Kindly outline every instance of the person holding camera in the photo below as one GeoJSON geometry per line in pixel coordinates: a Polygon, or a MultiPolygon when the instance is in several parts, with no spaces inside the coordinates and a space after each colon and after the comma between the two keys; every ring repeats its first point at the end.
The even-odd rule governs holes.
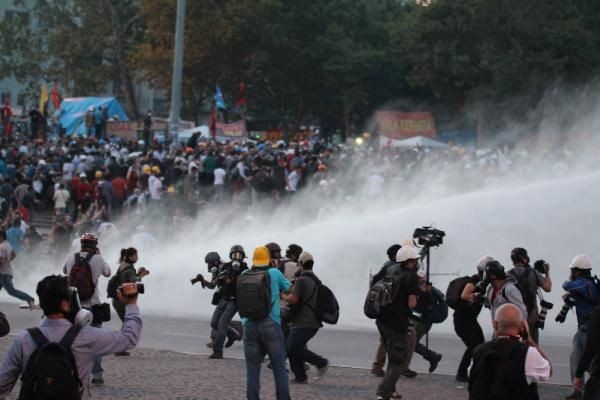
{"type": "MultiPolygon", "coordinates": [[[[108,309],[108,316],[106,316],[106,308],[101,303],[98,290],[98,281],[100,276],[109,277],[112,273],[109,265],[101,256],[96,235],[89,233],[84,233],[80,239],[81,251],[67,257],[62,272],[68,276],[69,285],[77,288],[82,307],[91,311],[93,315],[92,327],[101,328],[102,322],[110,320],[110,309],[108,309]]],[[[103,384],[103,370],[101,364],[101,357],[97,355],[92,371],[92,384],[103,384]]]]}
{"type": "MultiPolygon", "coordinates": [[[[199,282],[204,290],[204,288],[214,289],[217,285],[218,278],[220,267],[222,263],[220,256],[217,252],[208,252],[205,257],[205,261],[208,271],[211,275],[210,281],[206,280],[202,274],[197,274],[195,278],[191,279],[192,286],[193,285],[199,282]]],[[[225,348],[231,347],[236,340],[241,340],[241,331],[239,330],[230,322],[227,327],[227,341],[225,344],[225,348]]],[[[217,331],[211,327],[211,332],[210,336],[211,340],[206,346],[213,349],[217,331]]],[[[221,299],[219,291],[214,291],[211,303],[213,305],[218,306],[221,299]]]]}
{"type": "MultiPolygon", "coordinates": [[[[556,318],[556,322],[565,322],[566,314],[574,305],[576,313],[578,327],[573,339],[573,345],[570,357],[570,370],[572,382],[577,376],[577,369],[580,362],[586,346],[586,342],[590,337],[588,326],[591,314],[595,307],[600,304],[600,290],[596,284],[591,274],[592,264],[589,258],[584,255],[578,255],[573,258],[569,268],[571,272],[569,280],[563,283],[563,289],[567,292],[564,297],[565,301],[565,306],[561,312],[556,318]]],[[[568,400],[580,399],[582,396],[582,392],[576,388],[573,393],[566,398],[568,400]]],[[[583,378],[582,374],[579,378],[583,378]]]]}
{"type": "Polygon", "coordinates": [[[9,347],[0,370],[0,399],[6,398],[12,390],[20,375],[24,375],[20,398],[38,398],[41,394],[39,390],[49,393],[56,393],[58,397],[66,399],[79,398],[86,400],[90,399],[90,374],[97,355],[105,355],[129,350],[136,346],[141,336],[142,324],[137,303],[137,286],[132,283],[124,284],[118,291],[117,297],[125,306],[126,312],[122,330],[111,332],[88,326],[73,325],[75,307],[73,305],[67,277],[54,275],[44,277],[38,284],[36,291],[45,317],[36,328],[29,329],[17,335],[9,347]],[[71,355],[65,359],[57,358],[56,345],[67,351],[58,354],[71,355]],[[43,376],[30,375],[26,372],[31,369],[45,372],[43,376]],[[70,369],[60,368],[49,368],[51,360],[56,365],[68,365],[70,369]],[[74,366],[70,360],[74,360],[74,366]]]}
{"type": "MultiPolygon", "coordinates": [[[[120,263],[116,273],[110,280],[115,282],[111,284],[117,288],[125,283],[139,283],[143,277],[147,276],[150,272],[142,266],[136,272],[134,265],[139,259],[137,250],[132,247],[121,250],[119,262],[120,263]]],[[[112,305],[122,322],[124,322],[125,312],[125,305],[117,298],[113,296],[112,305]]],[[[120,352],[114,354],[117,356],[129,356],[129,352],[120,352]]]]}
{"type": "Polygon", "coordinates": [[[549,360],[529,334],[527,322],[523,317],[522,310],[512,304],[503,304],[497,309],[493,319],[494,339],[479,346],[475,350],[469,380],[469,400],[479,400],[488,399],[492,393],[494,398],[505,399],[539,399],[537,387],[537,382],[545,382],[550,378],[552,370],[549,360]]]}
{"type": "Polygon", "coordinates": [[[520,288],[523,301],[527,309],[527,320],[532,337],[537,343],[539,340],[539,327],[538,320],[540,316],[537,301],[539,287],[546,292],[550,292],[552,287],[552,282],[549,270],[551,266],[543,260],[538,260],[534,263],[534,267],[529,266],[530,260],[526,249],[518,247],[511,250],[511,259],[514,267],[507,273],[515,277],[520,288]]]}
{"type": "Polygon", "coordinates": [[[220,265],[216,279],[216,284],[220,298],[216,308],[211,319],[211,327],[216,332],[213,344],[213,353],[208,357],[211,359],[223,359],[223,349],[227,335],[229,325],[232,319],[237,312],[237,277],[244,271],[248,269],[247,264],[243,261],[246,257],[243,247],[239,245],[233,245],[230,251],[230,261],[220,265]]]}
{"type": "Polygon", "coordinates": [[[492,319],[493,322],[498,309],[503,305],[507,303],[515,305],[521,312],[523,320],[527,320],[527,310],[522,298],[521,292],[516,285],[517,282],[513,275],[507,275],[503,266],[497,261],[491,261],[486,264],[484,278],[478,285],[477,291],[485,292],[483,300],[486,307],[490,308],[492,319]]]}

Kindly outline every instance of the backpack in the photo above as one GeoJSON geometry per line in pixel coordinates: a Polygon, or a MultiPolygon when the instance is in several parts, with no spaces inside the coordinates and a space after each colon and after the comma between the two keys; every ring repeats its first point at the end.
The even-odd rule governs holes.
{"type": "Polygon", "coordinates": [[[339,317],[339,305],[337,300],[332,291],[312,274],[301,275],[313,279],[316,285],[316,294],[317,298],[316,303],[316,307],[313,308],[309,303],[305,304],[313,311],[320,322],[324,322],[330,324],[337,324],[339,317]]]}
{"type": "Polygon", "coordinates": [[[367,294],[364,305],[364,312],[367,317],[371,319],[376,319],[381,318],[384,314],[385,308],[393,302],[394,298],[394,287],[395,279],[385,278],[372,285],[367,294]]]}
{"type": "Polygon", "coordinates": [[[448,314],[448,306],[444,298],[444,294],[436,290],[432,289],[433,303],[428,311],[428,322],[436,324],[444,322],[447,318],[448,314]]]}
{"type": "Polygon", "coordinates": [[[532,311],[536,307],[537,301],[537,287],[532,290],[530,289],[531,284],[529,281],[529,276],[533,271],[532,267],[527,267],[524,272],[519,278],[513,269],[508,273],[513,276],[517,281],[515,285],[519,290],[522,296],[523,302],[525,305],[528,313],[532,311]]]}
{"type": "Polygon", "coordinates": [[[270,276],[267,268],[256,268],[249,270],[237,277],[237,296],[238,312],[241,317],[253,320],[261,320],[267,318],[270,314],[272,308],[273,302],[271,298],[271,293],[270,276]]]}
{"type": "MultiPolygon", "coordinates": [[[[107,286],[107,297],[109,298],[116,299],[117,297],[117,291],[120,286],[121,286],[122,282],[122,280],[121,275],[124,270],[123,271],[117,270],[117,271],[110,279],[107,286]]],[[[134,268],[131,266],[129,266],[125,269],[130,268],[134,268]]]]}
{"type": "Polygon", "coordinates": [[[39,328],[31,328],[27,330],[37,346],[36,350],[31,354],[23,374],[19,400],[76,400],[81,399],[81,384],[75,359],[71,349],[71,345],[82,327],[72,325],[60,342],[49,342],[39,328]]]}
{"type": "Polygon", "coordinates": [[[456,278],[449,283],[446,293],[446,304],[451,308],[456,310],[461,303],[461,296],[464,289],[470,278],[469,276],[465,276],[456,278]]]}
{"type": "Polygon", "coordinates": [[[77,288],[80,301],[85,301],[90,299],[94,294],[96,286],[93,280],[91,269],[89,262],[94,255],[94,253],[89,252],[85,258],[81,258],[80,252],[75,254],[75,263],[71,269],[68,277],[69,285],[77,288]]]}

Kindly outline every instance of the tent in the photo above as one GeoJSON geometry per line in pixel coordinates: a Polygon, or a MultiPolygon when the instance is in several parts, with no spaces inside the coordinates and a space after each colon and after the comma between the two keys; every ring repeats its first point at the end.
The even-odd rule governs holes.
{"type": "Polygon", "coordinates": [[[129,120],[123,108],[115,97],[77,97],[75,98],[65,98],[62,102],[60,106],[59,122],[66,131],[67,135],[77,134],[80,135],[85,135],[87,132],[85,125],[85,116],[87,111],[92,107],[97,108],[101,106],[107,106],[109,118],[117,116],[120,121],[129,121],[129,120]]]}
{"type": "Polygon", "coordinates": [[[384,146],[387,145],[403,147],[419,147],[440,148],[444,148],[449,147],[445,144],[437,141],[423,136],[415,136],[410,138],[399,140],[395,139],[391,139],[380,135],[380,144],[384,146]]]}

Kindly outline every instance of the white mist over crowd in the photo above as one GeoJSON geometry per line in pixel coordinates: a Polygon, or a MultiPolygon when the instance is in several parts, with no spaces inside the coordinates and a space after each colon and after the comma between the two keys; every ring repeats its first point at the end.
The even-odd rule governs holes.
{"type": "MultiPolygon", "coordinates": [[[[194,220],[181,223],[174,234],[148,220],[143,222],[157,240],[154,246],[140,249],[138,266],[144,266],[152,272],[145,280],[146,292],[140,300],[145,312],[165,316],[208,318],[214,309],[209,303],[213,293],[189,282],[197,273],[207,273],[204,257],[208,251],[216,251],[226,260],[232,244],[242,244],[251,264],[252,249],[268,242],[277,242],[284,250],[290,242],[298,244],[315,257],[315,271],[336,294],[340,303],[340,326],[373,327],[373,322],[364,317],[362,309],[370,274],[376,272],[386,259],[386,249],[411,237],[415,228],[432,224],[446,232],[444,244],[431,252],[431,281],[444,292],[453,276],[436,274],[474,274],[477,259],[483,255],[493,255],[510,269],[510,252],[513,247],[526,247],[533,261],[542,258],[550,263],[554,287],[547,299],[555,304],[546,324],[546,332],[561,332],[565,329],[553,321],[562,304],[560,287],[569,275],[568,263],[577,254],[588,254],[600,272],[600,250],[595,233],[600,216],[600,172],[597,153],[600,128],[600,104],[590,87],[576,92],[551,92],[523,122],[512,124],[497,136],[498,146],[471,150],[456,148],[435,153],[420,150],[418,167],[395,163],[393,154],[373,149],[347,150],[352,163],[341,175],[299,193],[290,202],[286,198],[278,208],[256,207],[231,210],[222,205],[210,206],[194,220]],[[516,133],[530,132],[521,143],[509,150],[502,146],[502,140],[516,133]],[[369,178],[374,174],[384,178],[383,193],[369,195],[369,178]]],[[[60,272],[60,265],[43,265],[29,259],[26,270],[16,273],[23,288],[34,288],[41,275],[60,272]]],[[[117,227],[128,234],[99,243],[102,253],[116,270],[119,248],[131,246],[133,226],[125,229],[117,222],[117,227]]],[[[565,325],[572,333],[576,318],[572,314],[565,325]]],[[[101,280],[101,293],[105,293],[106,280],[101,280]]],[[[484,318],[483,327],[490,327],[484,318]]]]}

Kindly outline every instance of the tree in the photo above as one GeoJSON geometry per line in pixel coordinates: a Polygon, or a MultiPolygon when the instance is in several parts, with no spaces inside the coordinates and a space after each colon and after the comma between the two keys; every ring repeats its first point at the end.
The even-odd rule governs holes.
{"type": "Polygon", "coordinates": [[[140,37],[141,20],[138,14],[139,8],[139,0],[100,0],[96,1],[72,0],[57,0],[53,1],[37,0],[31,3],[21,0],[14,0],[15,5],[28,13],[18,14],[20,19],[15,23],[4,23],[0,28],[0,45],[6,50],[0,66],[0,71],[6,75],[13,74],[19,81],[24,82],[32,93],[39,89],[40,79],[48,81],[59,81],[73,95],[90,95],[99,92],[108,82],[113,82],[118,95],[122,95],[129,113],[137,118],[137,107],[133,90],[133,77],[128,60],[130,50],[140,37]]]}

